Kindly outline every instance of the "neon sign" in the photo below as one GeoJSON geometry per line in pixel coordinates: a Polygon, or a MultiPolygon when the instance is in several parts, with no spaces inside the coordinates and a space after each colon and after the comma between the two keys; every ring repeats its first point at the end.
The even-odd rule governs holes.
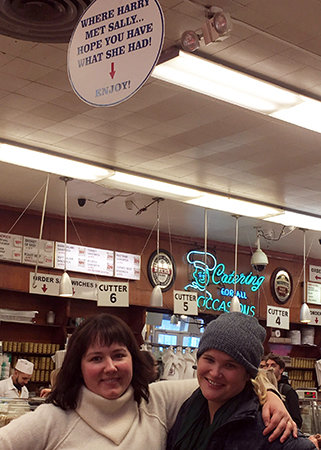
{"type": "MultiPolygon", "coordinates": [[[[184,287],[184,290],[193,289],[201,293],[197,301],[198,307],[218,311],[229,311],[230,302],[224,300],[214,299],[211,293],[206,289],[210,284],[215,285],[221,284],[228,285],[234,285],[235,270],[228,274],[225,270],[225,265],[222,263],[218,264],[214,255],[208,252],[199,251],[193,250],[187,254],[187,262],[192,265],[194,269],[192,276],[192,281],[184,287]]],[[[236,284],[240,285],[249,286],[252,292],[256,292],[262,284],[265,278],[264,276],[257,276],[251,272],[246,275],[242,273],[236,275],[236,284]]],[[[249,306],[241,303],[241,311],[246,314],[255,316],[255,306],[249,306]]],[[[235,289],[221,288],[220,292],[222,296],[233,297],[235,289]]],[[[246,291],[238,290],[236,293],[239,299],[247,299],[246,291]]]]}

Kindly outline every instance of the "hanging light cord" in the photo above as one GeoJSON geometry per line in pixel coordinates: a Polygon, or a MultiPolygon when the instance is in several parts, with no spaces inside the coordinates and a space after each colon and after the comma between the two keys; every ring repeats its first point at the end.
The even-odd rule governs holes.
{"type": "Polygon", "coordinates": [[[305,304],[306,302],[306,231],[304,228],[303,233],[304,233],[303,246],[303,298],[305,304]]]}
{"type": "Polygon", "coordinates": [[[159,210],[160,206],[159,204],[160,200],[157,200],[157,257],[159,254],[159,241],[160,225],[160,212],[159,210]]]}
{"type": "Polygon", "coordinates": [[[67,248],[66,250],[67,242],[67,209],[68,205],[67,200],[67,184],[68,180],[66,178],[64,181],[65,185],[64,194],[64,245],[64,270],[66,273],[66,266],[67,248]]]}
{"type": "Polygon", "coordinates": [[[39,259],[40,251],[40,242],[42,238],[43,229],[45,213],[47,200],[49,184],[50,175],[48,173],[47,176],[45,189],[42,213],[41,222],[40,226],[39,237],[37,245],[37,255],[36,260],[35,273],[33,283],[33,288],[37,287],[36,286],[36,280],[38,272],[39,259]]]}
{"type": "Polygon", "coordinates": [[[12,230],[22,217],[26,211],[27,211],[29,207],[33,202],[39,194],[44,187],[46,183],[44,183],[34,196],[30,201],[23,211],[19,216],[12,226],[10,228],[6,234],[9,235],[12,230]]]}
{"type": "Polygon", "coordinates": [[[234,271],[235,269],[234,278],[234,295],[236,295],[236,288],[237,270],[237,260],[238,254],[237,256],[238,246],[238,221],[239,217],[237,216],[235,216],[236,220],[235,231],[235,252],[234,271]]]}

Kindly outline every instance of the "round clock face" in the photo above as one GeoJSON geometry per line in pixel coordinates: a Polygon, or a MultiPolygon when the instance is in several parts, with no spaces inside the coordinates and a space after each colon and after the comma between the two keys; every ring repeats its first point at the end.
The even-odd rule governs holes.
{"type": "Polygon", "coordinates": [[[291,275],[286,269],[278,268],[273,273],[271,279],[271,288],[272,294],[276,302],[281,304],[285,304],[289,299],[292,293],[293,288],[293,284],[291,275]]]}
{"type": "Polygon", "coordinates": [[[152,254],[149,259],[147,268],[149,280],[153,287],[157,285],[161,287],[162,291],[166,291],[170,289],[173,284],[175,280],[176,274],[175,262],[172,256],[168,251],[164,250],[160,250],[159,252],[155,251],[152,254]]]}

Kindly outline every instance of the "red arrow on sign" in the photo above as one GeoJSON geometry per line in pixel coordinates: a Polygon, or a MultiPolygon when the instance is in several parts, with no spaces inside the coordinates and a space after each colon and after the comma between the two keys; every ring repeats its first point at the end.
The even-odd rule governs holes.
{"type": "Polygon", "coordinates": [[[114,64],[112,61],[111,66],[111,68],[110,75],[112,79],[113,79],[116,72],[114,69],[114,64]]]}
{"type": "Polygon", "coordinates": [[[46,292],[47,289],[46,284],[43,284],[42,288],[43,292],[46,292]]]}
{"type": "Polygon", "coordinates": [[[315,323],[318,323],[318,318],[316,316],[315,321],[315,323]]]}
{"type": "Polygon", "coordinates": [[[316,275],[315,278],[316,279],[321,279],[321,277],[320,277],[316,275]]]}

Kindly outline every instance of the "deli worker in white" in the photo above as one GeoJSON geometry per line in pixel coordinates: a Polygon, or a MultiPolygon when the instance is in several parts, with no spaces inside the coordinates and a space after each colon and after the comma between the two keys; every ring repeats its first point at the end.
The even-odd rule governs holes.
{"type": "Polygon", "coordinates": [[[22,398],[27,399],[29,396],[29,392],[26,385],[31,379],[34,367],[34,364],[29,361],[25,359],[18,359],[13,374],[7,379],[0,381],[0,397],[9,398],[22,398]]]}

